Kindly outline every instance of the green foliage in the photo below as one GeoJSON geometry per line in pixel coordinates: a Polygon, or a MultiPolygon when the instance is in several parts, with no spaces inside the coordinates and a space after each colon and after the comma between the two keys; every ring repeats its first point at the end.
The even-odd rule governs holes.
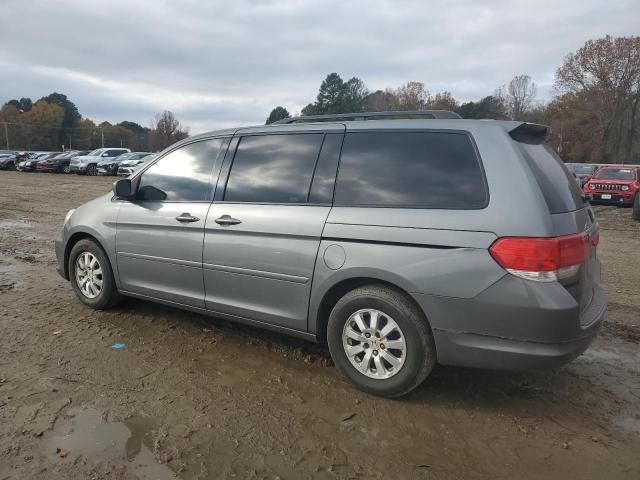
{"type": "Polygon", "coordinates": [[[368,93],[363,81],[354,76],[346,82],[336,73],[331,73],[322,81],[315,103],[308,105],[301,110],[304,115],[334,114],[358,112],[363,110],[364,101],[368,93]]]}
{"type": "Polygon", "coordinates": [[[505,105],[501,98],[494,96],[487,96],[476,102],[467,102],[460,105],[455,111],[463,118],[472,119],[508,119],[507,110],[505,105]]]}
{"type": "Polygon", "coordinates": [[[264,124],[271,124],[275,122],[289,117],[290,115],[287,109],[281,106],[277,106],[270,112],[269,116],[264,124]]]}

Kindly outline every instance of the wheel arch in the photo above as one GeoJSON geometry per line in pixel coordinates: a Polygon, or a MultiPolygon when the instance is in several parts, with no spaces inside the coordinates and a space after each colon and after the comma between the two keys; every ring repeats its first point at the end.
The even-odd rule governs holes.
{"type": "Polygon", "coordinates": [[[64,253],[64,275],[67,280],[70,280],[69,264],[69,259],[71,251],[76,244],[81,240],[85,239],[89,239],[95,242],[103,250],[108,260],[109,257],[104,246],[100,240],[94,235],[85,231],[77,231],[71,235],[66,243],[64,253]]]}
{"type": "Polygon", "coordinates": [[[326,344],[327,340],[327,326],[330,313],[337,302],[346,294],[354,289],[368,285],[377,285],[386,287],[396,291],[406,297],[409,302],[412,303],[421,314],[428,328],[431,330],[431,326],[425,313],[418,302],[415,299],[406,289],[391,281],[372,276],[357,276],[343,279],[337,282],[327,289],[321,299],[315,312],[315,333],[318,343],[326,344]]]}

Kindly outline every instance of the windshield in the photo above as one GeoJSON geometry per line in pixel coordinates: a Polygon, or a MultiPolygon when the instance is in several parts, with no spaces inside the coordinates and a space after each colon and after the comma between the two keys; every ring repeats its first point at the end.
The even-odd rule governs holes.
{"type": "Polygon", "coordinates": [[[129,159],[132,160],[138,160],[150,155],[149,153],[138,153],[134,154],[131,154],[131,155],[129,159]]]}
{"type": "Polygon", "coordinates": [[[595,179],[600,179],[623,180],[634,180],[635,176],[632,169],[605,168],[604,168],[597,171],[594,176],[595,179]]]}
{"type": "Polygon", "coordinates": [[[113,159],[114,162],[121,162],[128,159],[132,155],[129,153],[125,153],[118,156],[113,159]]]}
{"type": "Polygon", "coordinates": [[[100,155],[100,153],[104,150],[102,149],[97,149],[86,155],[89,156],[96,156],[100,155]]]}
{"type": "Polygon", "coordinates": [[[567,165],[567,166],[571,172],[577,175],[589,175],[593,172],[593,167],[589,165],[567,165]]]}

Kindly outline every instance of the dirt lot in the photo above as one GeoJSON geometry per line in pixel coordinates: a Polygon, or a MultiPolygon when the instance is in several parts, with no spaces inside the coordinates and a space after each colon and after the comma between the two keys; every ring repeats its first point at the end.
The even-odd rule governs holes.
{"type": "Polygon", "coordinates": [[[633,223],[630,210],[595,206],[601,226],[601,251],[610,306],[603,331],[592,347],[573,363],[551,372],[516,373],[437,367],[428,382],[403,400],[383,400],[355,391],[334,369],[326,352],[317,345],[133,299],[113,311],[95,312],[78,303],[68,283],[56,274],[52,241],[68,210],[108,190],[113,178],[64,176],[52,174],[0,172],[0,480],[40,478],[184,478],[300,479],[347,478],[524,478],[639,479],[640,467],[640,223],[633,223]]]}

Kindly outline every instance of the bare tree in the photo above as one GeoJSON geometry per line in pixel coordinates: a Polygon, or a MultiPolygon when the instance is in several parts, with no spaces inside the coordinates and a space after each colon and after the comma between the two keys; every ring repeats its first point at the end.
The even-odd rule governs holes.
{"type": "Polygon", "coordinates": [[[639,149],[640,137],[640,64],[640,37],[615,37],[607,36],[600,39],[587,41],[577,52],[569,54],[556,72],[556,88],[562,93],[573,93],[585,103],[583,107],[597,122],[592,135],[599,135],[602,144],[603,158],[599,161],[610,162],[632,162],[640,153],[639,149]]]}
{"type": "Polygon", "coordinates": [[[178,141],[188,137],[188,130],[183,127],[171,111],[166,110],[160,114],[156,115],[149,138],[150,148],[153,151],[160,151],[178,141]]]}
{"type": "Polygon", "coordinates": [[[393,92],[398,100],[398,108],[401,110],[420,110],[425,109],[431,98],[431,95],[422,82],[410,81],[400,87],[393,92]]]}
{"type": "Polygon", "coordinates": [[[505,98],[510,117],[514,120],[524,120],[526,114],[530,111],[537,94],[537,86],[528,75],[516,75],[509,83],[505,93],[504,90],[501,95],[505,98]]]}

